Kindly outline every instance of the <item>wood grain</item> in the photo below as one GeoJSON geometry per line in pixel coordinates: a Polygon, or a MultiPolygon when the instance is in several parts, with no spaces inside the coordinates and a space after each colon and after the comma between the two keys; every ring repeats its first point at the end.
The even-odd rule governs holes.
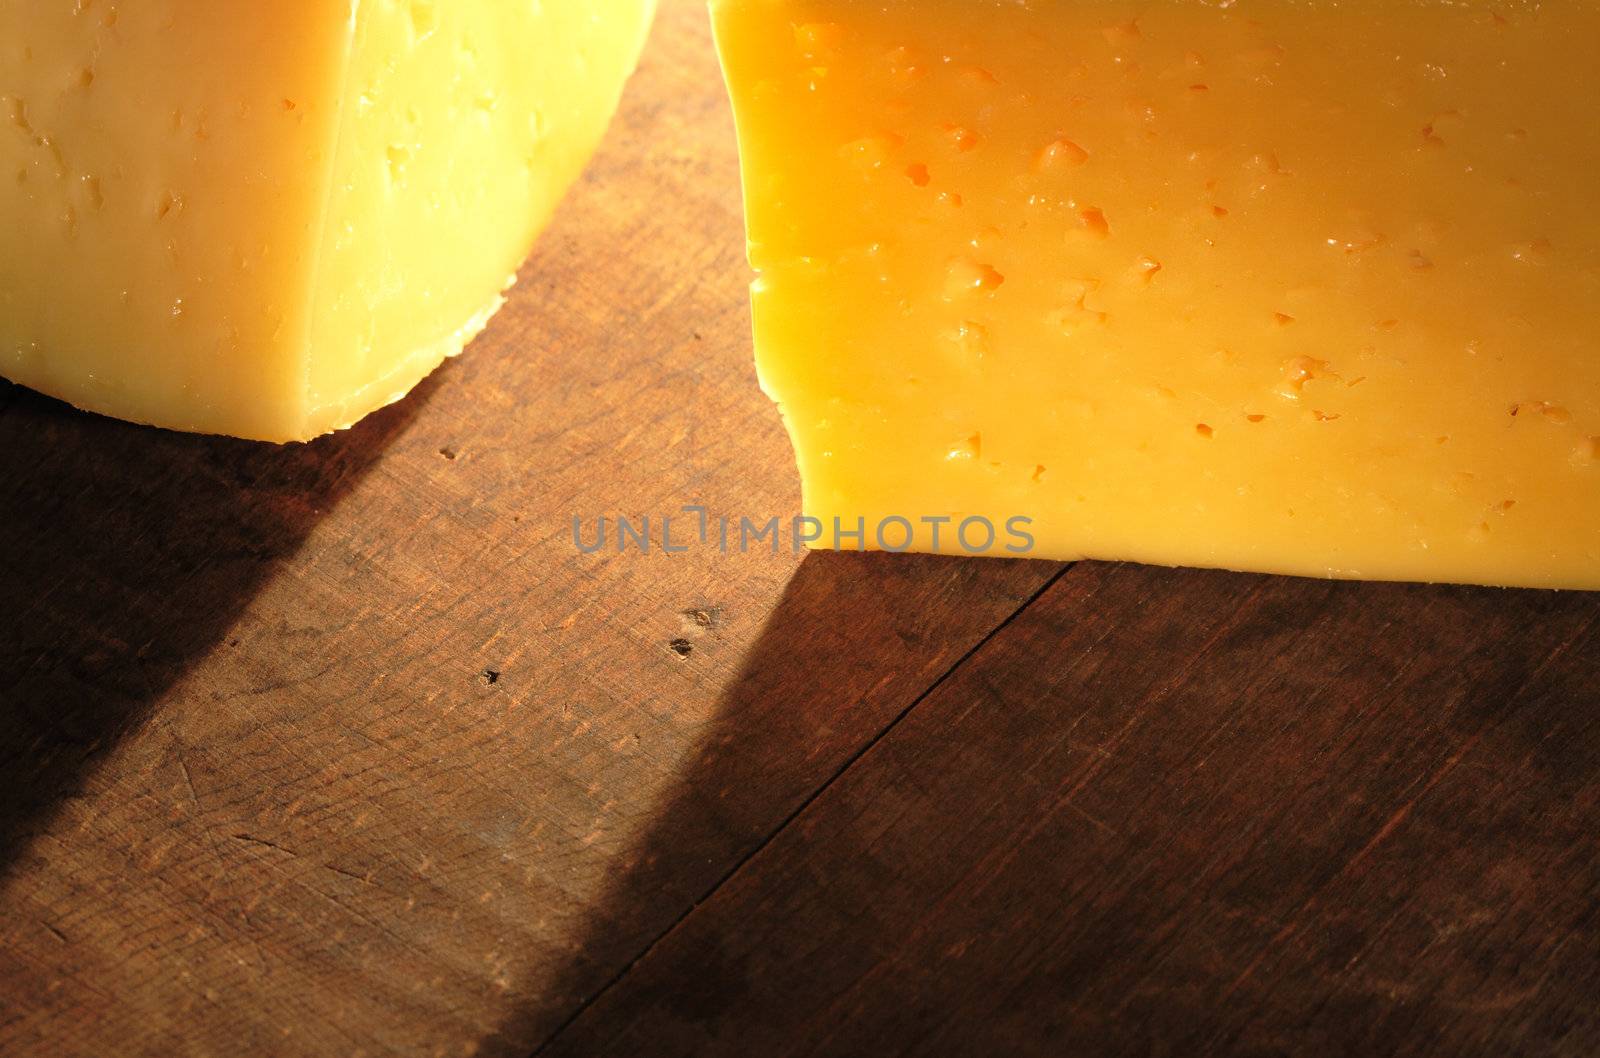
{"type": "Polygon", "coordinates": [[[756,519],[798,512],[792,452],[752,370],[735,149],[700,3],[669,4],[609,144],[528,265],[511,306],[477,345],[408,400],[347,435],[284,450],[156,432],[82,415],[12,387],[0,396],[0,1053],[9,1055],[526,1054],[683,914],[944,672],[1050,577],[1052,568],[800,557],[794,553],[582,554],[572,545],[572,517],[663,516],[688,503],[756,519]],[[651,829],[661,811],[682,822],[668,835],[651,829]]]}
{"type": "Polygon", "coordinates": [[[1600,1051],[1600,736],[1596,719],[1599,602],[1586,596],[1310,582],[1117,567],[693,548],[663,554],[660,519],[688,503],[759,521],[799,509],[792,454],[751,367],[735,150],[700,0],[670,0],[608,144],[525,270],[511,305],[466,356],[354,432],[285,450],[161,433],[94,418],[0,384],[0,1055],[91,1056],[966,1053],[1591,1055],[1600,1051]],[[572,543],[572,518],[653,517],[652,553],[584,553],[572,543]]]}
{"type": "Polygon", "coordinates": [[[1600,1050],[1600,716],[1600,607],[1592,596],[1317,582],[1088,564],[1076,567],[965,664],[548,1048],[546,1054],[1558,1055],[1589,1056],[1600,1050]]]}

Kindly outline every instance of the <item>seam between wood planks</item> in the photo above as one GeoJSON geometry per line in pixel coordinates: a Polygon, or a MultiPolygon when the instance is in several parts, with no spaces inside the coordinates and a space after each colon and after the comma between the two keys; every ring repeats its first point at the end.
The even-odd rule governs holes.
{"type": "Polygon", "coordinates": [[[814,803],[942,686],[1058,583],[1078,563],[1066,563],[1015,609],[965,652],[882,728],[862,744],[829,776],[783,819],[742,856],[701,895],[679,914],[620,969],[561,1022],[532,1052],[532,1058],[537,1058],[562,1036],[583,1014],[620,983],[664,940],[679,928],[692,914],[713,897],[789,827],[814,803]]]}

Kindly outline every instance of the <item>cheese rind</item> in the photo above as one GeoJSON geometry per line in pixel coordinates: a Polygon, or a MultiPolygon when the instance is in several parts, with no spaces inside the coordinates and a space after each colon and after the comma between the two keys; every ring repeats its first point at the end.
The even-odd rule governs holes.
{"type": "Polygon", "coordinates": [[[277,441],[303,440],[350,424],[401,395],[481,330],[536,236],[598,142],[643,43],[654,0],[608,0],[590,5],[514,5],[495,0],[364,0],[325,5],[235,5],[183,0],[43,5],[0,0],[0,367],[0,374],[85,408],[160,426],[277,441]]]}
{"type": "Polygon", "coordinates": [[[1600,588],[1600,192],[1600,74],[1580,53],[1600,29],[1600,8],[1576,2],[1493,4],[1263,2],[1247,5],[812,0],[713,0],[718,42],[735,105],[745,175],[758,367],[797,444],[808,515],[850,528],[909,520],[915,549],[970,552],[945,526],[976,517],[998,527],[1025,517],[1038,557],[1105,558],[1322,576],[1600,588]]]}

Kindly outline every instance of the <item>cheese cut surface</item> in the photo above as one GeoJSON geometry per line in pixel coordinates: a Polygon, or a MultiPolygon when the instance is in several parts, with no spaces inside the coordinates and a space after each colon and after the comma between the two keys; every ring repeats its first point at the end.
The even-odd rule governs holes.
{"type": "Polygon", "coordinates": [[[643,44],[654,0],[597,0],[580,4],[463,0],[341,0],[337,3],[244,5],[197,0],[36,2],[0,0],[0,375],[91,410],[166,427],[279,441],[307,439],[348,425],[399,397],[482,329],[543,225],[598,143],[643,44]]]}
{"type": "Polygon", "coordinates": [[[1021,517],[1035,556],[1105,558],[1319,576],[1600,588],[1600,84],[1589,46],[1600,37],[1600,6],[1592,3],[1264,0],[1236,3],[1001,0],[713,0],[717,37],[735,106],[745,173],[759,376],[781,408],[799,454],[807,511],[825,526],[819,545],[887,547],[924,550],[985,551],[984,521],[998,531],[992,554],[1028,544],[1006,526],[1021,517]]]}

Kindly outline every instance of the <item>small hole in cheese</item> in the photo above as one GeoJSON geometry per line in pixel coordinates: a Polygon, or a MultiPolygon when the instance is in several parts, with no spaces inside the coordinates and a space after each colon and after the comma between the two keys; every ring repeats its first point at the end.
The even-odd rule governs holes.
{"type": "Polygon", "coordinates": [[[945,290],[946,297],[950,299],[974,293],[989,293],[999,288],[1005,281],[1005,277],[990,265],[965,258],[960,258],[951,262],[947,270],[945,290]]]}
{"type": "Polygon", "coordinates": [[[1089,158],[1088,152],[1075,142],[1063,138],[1055,141],[1043,149],[1037,161],[1037,168],[1044,170],[1060,168],[1075,168],[1086,163],[1089,158]]]}
{"type": "Polygon", "coordinates": [[[943,129],[952,144],[958,152],[965,153],[972,151],[980,145],[981,137],[978,133],[964,126],[952,124],[946,124],[943,129]]]}

